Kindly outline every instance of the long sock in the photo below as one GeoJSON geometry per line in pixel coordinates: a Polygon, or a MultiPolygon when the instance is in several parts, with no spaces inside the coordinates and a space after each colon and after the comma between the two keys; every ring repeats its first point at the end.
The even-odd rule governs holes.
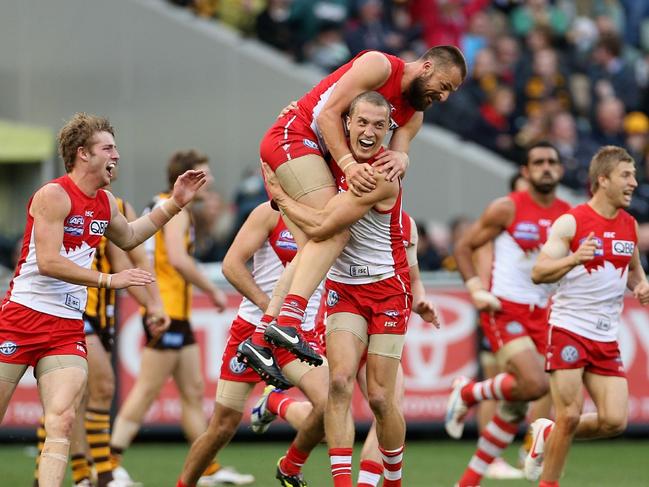
{"type": "Polygon", "coordinates": [[[512,394],[512,390],[515,384],[516,380],[514,376],[508,373],[501,373],[492,378],[477,382],[472,382],[463,387],[461,391],[461,398],[470,406],[484,400],[498,399],[505,400],[513,400],[512,394]]]}
{"type": "Polygon", "coordinates": [[[269,323],[270,323],[276,318],[266,314],[264,314],[261,319],[259,323],[256,327],[251,338],[254,345],[269,347],[269,344],[265,340],[263,335],[269,323]]]}
{"type": "Polygon", "coordinates": [[[277,319],[279,326],[291,326],[299,330],[301,325],[305,318],[307,303],[308,305],[308,300],[296,294],[288,294],[284,301],[277,319]]]}
{"type": "Polygon", "coordinates": [[[395,450],[386,450],[379,446],[382,457],[384,469],[384,478],[383,487],[400,487],[401,485],[403,457],[404,445],[395,450]]]}
{"type": "Polygon", "coordinates": [[[333,477],[334,487],[353,487],[351,473],[352,448],[334,448],[329,449],[329,453],[332,477],[333,477]]]}
{"type": "Polygon", "coordinates": [[[114,470],[120,466],[124,449],[111,445],[110,446],[110,455],[111,469],[114,470]]]}
{"type": "Polygon", "coordinates": [[[72,470],[72,477],[73,483],[77,484],[78,483],[85,479],[90,479],[91,472],[90,467],[88,460],[84,454],[76,454],[71,456],[70,462],[72,470]]]}
{"type": "Polygon", "coordinates": [[[310,452],[306,452],[300,451],[296,446],[294,441],[290,446],[285,456],[279,466],[282,472],[288,475],[296,475],[300,473],[302,468],[308,457],[310,452]]]}
{"type": "Polygon", "coordinates": [[[178,479],[176,486],[177,487],[195,487],[192,485],[183,483],[181,479],[178,479]]]}
{"type": "Polygon", "coordinates": [[[46,487],[60,486],[65,476],[65,472],[68,460],[70,445],[69,439],[65,438],[53,438],[47,437],[44,442],[44,446],[41,455],[39,466],[39,486],[46,487]]]}
{"type": "Polygon", "coordinates": [[[274,391],[269,394],[267,403],[267,407],[269,411],[283,419],[286,419],[286,413],[289,407],[292,403],[297,402],[293,398],[282,392],[274,391]]]}
{"type": "Polygon", "coordinates": [[[218,471],[221,467],[221,464],[215,459],[211,461],[211,462],[206,468],[201,475],[202,476],[208,476],[212,475],[218,471]]]}
{"type": "Polygon", "coordinates": [[[476,452],[471,459],[468,466],[458,484],[459,487],[478,486],[489,465],[495,458],[500,457],[502,452],[513,440],[518,428],[518,423],[509,422],[502,418],[500,411],[498,411],[484,429],[479,439],[476,452]]]}
{"type": "Polygon", "coordinates": [[[90,453],[97,473],[97,487],[107,487],[108,483],[113,480],[112,470],[111,453],[109,444],[110,440],[110,414],[108,410],[86,409],[85,424],[87,441],[90,449],[90,453]]]}
{"type": "Polygon", "coordinates": [[[539,487],[559,487],[559,482],[557,481],[545,481],[541,480],[539,483],[539,487]]]}
{"type": "Polygon", "coordinates": [[[37,446],[38,452],[35,463],[34,480],[33,487],[38,487],[38,471],[41,453],[43,449],[44,443],[46,437],[46,433],[44,423],[44,416],[40,416],[39,425],[37,429],[37,446]]]}
{"type": "Polygon", "coordinates": [[[383,465],[371,460],[362,460],[360,463],[360,469],[358,477],[357,487],[377,487],[381,479],[384,469],[383,465]]]}

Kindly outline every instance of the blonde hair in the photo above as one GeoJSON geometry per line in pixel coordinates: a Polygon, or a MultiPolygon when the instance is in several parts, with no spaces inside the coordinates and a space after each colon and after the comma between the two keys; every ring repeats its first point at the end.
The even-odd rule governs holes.
{"type": "Polygon", "coordinates": [[[71,172],[74,166],[77,151],[79,147],[83,147],[89,150],[92,144],[94,134],[100,132],[107,132],[114,136],[114,130],[107,118],[85,113],[78,112],[62,127],[58,135],[58,151],[64,163],[66,173],[71,172]]]}
{"type": "Polygon", "coordinates": [[[594,194],[599,188],[599,183],[598,179],[600,176],[609,177],[612,172],[620,162],[629,162],[634,163],[633,159],[630,155],[624,148],[616,146],[608,145],[599,149],[590,162],[589,171],[589,176],[591,193],[594,194]]]}

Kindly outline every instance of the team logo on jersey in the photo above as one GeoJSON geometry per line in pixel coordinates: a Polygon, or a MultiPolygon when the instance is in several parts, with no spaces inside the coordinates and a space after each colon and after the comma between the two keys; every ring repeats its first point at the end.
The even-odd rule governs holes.
{"type": "Polygon", "coordinates": [[[243,363],[238,361],[237,357],[233,357],[230,359],[229,366],[230,370],[235,374],[241,374],[245,371],[247,366],[243,363]]]}
{"type": "Polygon", "coordinates": [[[536,241],[540,240],[540,231],[539,227],[536,223],[527,221],[523,221],[516,224],[512,233],[513,237],[518,240],[532,241],[536,241]]]}
{"type": "MultiPolygon", "coordinates": [[[[603,241],[601,238],[594,236],[593,240],[596,244],[596,248],[594,254],[596,256],[603,256],[604,254],[603,241]]],[[[587,237],[584,237],[579,240],[579,245],[580,245],[585,241],[587,237]]]]}
{"type": "Polygon", "coordinates": [[[400,316],[400,312],[396,310],[387,310],[382,313],[392,318],[396,318],[396,317],[400,316]]]}
{"type": "Polygon", "coordinates": [[[81,311],[81,300],[77,297],[71,294],[66,294],[64,304],[69,308],[81,311]]]}
{"type": "Polygon", "coordinates": [[[505,327],[506,331],[511,335],[517,335],[523,333],[524,329],[523,325],[519,322],[515,321],[513,321],[508,323],[505,327]]]}
{"type": "Polygon", "coordinates": [[[292,234],[289,230],[282,230],[276,243],[277,247],[288,250],[293,251],[297,251],[297,245],[292,234]]]}
{"type": "Polygon", "coordinates": [[[618,256],[632,256],[634,252],[635,246],[634,242],[630,241],[622,240],[612,240],[612,254],[618,256]]]}
{"type": "Polygon", "coordinates": [[[71,215],[64,223],[64,233],[69,235],[78,237],[83,235],[85,220],[84,216],[80,215],[71,215]]]}
{"type": "Polygon", "coordinates": [[[18,345],[15,343],[11,341],[6,341],[0,344],[0,353],[3,355],[8,356],[13,354],[17,351],[18,345]]]}
{"type": "Polygon", "coordinates": [[[575,346],[569,345],[565,345],[561,351],[561,357],[564,362],[568,363],[572,363],[576,362],[579,358],[579,353],[575,346]]]}
{"type": "Polygon", "coordinates": [[[89,230],[89,234],[97,236],[103,236],[108,225],[108,220],[92,220],[90,224],[89,230]]]}
{"type": "Polygon", "coordinates": [[[339,297],[336,291],[332,290],[328,290],[327,298],[326,303],[328,307],[332,307],[336,305],[339,301],[339,297]]]}
{"type": "Polygon", "coordinates": [[[307,147],[311,149],[317,150],[318,148],[318,144],[315,142],[309,139],[305,139],[307,138],[303,139],[303,144],[307,147]]]}

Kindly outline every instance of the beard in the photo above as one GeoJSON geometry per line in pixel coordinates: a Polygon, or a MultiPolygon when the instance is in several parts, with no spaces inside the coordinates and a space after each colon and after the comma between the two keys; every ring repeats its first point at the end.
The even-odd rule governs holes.
{"type": "Polygon", "coordinates": [[[532,186],[534,190],[541,194],[547,195],[551,193],[555,190],[558,185],[558,181],[548,182],[534,181],[530,181],[530,185],[532,186]]]}
{"type": "Polygon", "coordinates": [[[432,103],[430,103],[426,94],[425,80],[421,75],[413,80],[411,84],[405,93],[405,96],[411,106],[418,111],[423,111],[429,107],[432,103]]]}

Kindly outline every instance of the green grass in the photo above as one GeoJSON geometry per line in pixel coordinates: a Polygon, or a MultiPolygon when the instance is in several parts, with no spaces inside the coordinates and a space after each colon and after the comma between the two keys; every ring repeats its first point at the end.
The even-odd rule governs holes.
{"type": "MultiPolygon", "coordinates": [[[[566,471],[561,483],[562,487],[641,487],[649,486],[649,441],[613,440],[577,443],[573,447],[566,471]]],[[[407,444],[405,462],[404,487],[450,487],[456,482],[466,465],[474,449],[474,443],[468,441],[456,442],[443,440],[439,441],[412,441],[407,444]]],[[[133,446],[126,454],[124,464],[134,479],[142,481],[146,487],[174,487],[188,447],[180,443],[141,443],[133,446]]],[[[220,454],[220,459],[223,464],[236,466],[240,470],[254,474],[257,479],[255,485],[272,487],[279,484],[274,478],[275,464],[287,447],[287,443],[248,443],[238,442],[231,445],[220,454]]],[[[0,445],[0,486],[31,486],[33,459],[26,445],[0,445]]],[[[307,463],[304,471],[310,487],[320,487],[331,486],[326,447],[320,446],[314,452],[307,463]]],[[[502,481],[484,480],[483,486],[531,487],[531,483],[524,481],[502,481]]],[[[514,461],[518,444],[508,449],[506,459],[514,461]]],[[[354,459],[358,462],[358,450],[354,459]]]]}

